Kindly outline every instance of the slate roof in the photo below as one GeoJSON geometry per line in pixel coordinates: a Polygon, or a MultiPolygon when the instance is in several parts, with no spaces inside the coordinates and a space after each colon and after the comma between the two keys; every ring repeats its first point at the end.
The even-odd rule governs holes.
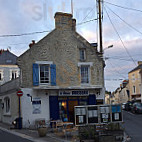
{"type": "Polygon", "coordinates": [[[0,50],[0,65],[16,65],[16,62],[17,56],[12,53],[8,50],[0,50]]]}
{"type": "Polygon", "coordinates": [[[139,65],[135,68],[128,73],[130,73],[140,69],[142,69],[142,64],[139,65]]]}

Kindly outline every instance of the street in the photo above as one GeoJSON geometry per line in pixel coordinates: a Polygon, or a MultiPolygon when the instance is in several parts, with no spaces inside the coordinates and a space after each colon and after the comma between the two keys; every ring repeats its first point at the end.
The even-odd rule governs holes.
{"type": "Polygon", "coordinates": [[[25,139],[21,137],[15,135],[2,130],[0,130],[0,142],[33,142],[29,140],[25,138],[25,139]]]}
{"type": "Polygon", "coordinates": [[[134,114],[128,111],[123,111],[124,126],[126,134],[130,136],[131,138],[131,142],[142,142],[142,114],[134,114]]]}

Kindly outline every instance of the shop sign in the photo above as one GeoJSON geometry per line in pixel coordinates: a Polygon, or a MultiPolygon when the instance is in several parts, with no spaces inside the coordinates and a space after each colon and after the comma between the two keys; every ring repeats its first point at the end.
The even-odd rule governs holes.
{"type": "Polygon", "coordinates": [[[89,91],[87,90],[70,90],[72,91],[68,90],[63,90],[65,91],[59,91],[59,96],[88,96],[89,95],[89,91]]]}

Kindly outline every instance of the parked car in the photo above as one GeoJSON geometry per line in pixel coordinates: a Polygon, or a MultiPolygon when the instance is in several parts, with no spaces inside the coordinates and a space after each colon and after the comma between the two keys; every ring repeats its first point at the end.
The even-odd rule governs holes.
{"type": "Polygon", "coordinates": [[[130,102],[130,101],[125,104],[125,109],[126,111],[130,111],[132,107],[133,102],[130,102]]]}
{"type": "Polygon", "coordinates": [[[142,113],[142,103],[138,102],[136,102],[132,105],[131,112],[134,113],[142,113]]]}

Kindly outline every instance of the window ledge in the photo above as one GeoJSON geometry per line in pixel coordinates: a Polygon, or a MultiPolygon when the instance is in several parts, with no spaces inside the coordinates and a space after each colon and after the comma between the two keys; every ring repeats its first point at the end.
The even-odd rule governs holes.
{"type": "Polygon", "coordinates": [[[83,66],[81,65],[93,66],[93,62],[78,62],[78,67],[83,66]]]}
{"type": "Polygon", "coordinates": [[[4,113],[4,116],[11,116],[11,113],[4,113]]]}

